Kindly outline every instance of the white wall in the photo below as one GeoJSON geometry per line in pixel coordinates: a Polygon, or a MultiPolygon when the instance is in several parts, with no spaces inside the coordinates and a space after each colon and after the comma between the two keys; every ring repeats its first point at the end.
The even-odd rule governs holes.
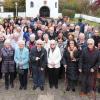
{"type": "Polygon", "coordinates": [[[4,12],[2,13],[1,11],[0,16],[0,17],[5,18],[10,17],[14,17],[14,16],[13,12],[4,12]]]}
{"type": "Polygon", "coordinates": [[[26,16],[26,12],[18,12],[18,17],[22,17],[25,18],[26,16]]]}
{"type": "Polygon", "coordinates": [[[91,16],[86,15],[82,14],[75,14],[75,18],[79,18],[82,17],[84,19],[98,23],[100,23],[100,18],[91,16]]]}
{"type": "Polygon", "coordinates": [[[45,6],[49,7],[50,11],[50,17],[56,18],[57,16],[58,18],[58,6],[57,4],[57,8],[55,8],[55,2],[57,2],[58,5],[58,1],[59,0],[47,0],[47,4],[46,5],[44,4],[44,0],[26,0],[26,16],[29,17],[36,17],[39,13],[41,7],[44,6],[45,6]],[[30,2],[33,1],[34,3],[34,7],[32,8],[30,8],[30,2]]]}

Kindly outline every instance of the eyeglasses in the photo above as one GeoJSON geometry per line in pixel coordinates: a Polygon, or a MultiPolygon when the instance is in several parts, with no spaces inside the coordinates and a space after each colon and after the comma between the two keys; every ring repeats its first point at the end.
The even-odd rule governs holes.
{"type": "Polygon", "coordinates": [[[39,45],[43,45],[41,44],[36,44],[39,45]]]}
{"type": "Polygon", "coordinates": [[[93,45],[93,43],[88,43],[88,45],[93,45]]]}
{"type": "Polygon", "coordinates": [[[56,45],[54,44],[49,44],[52,45],[56,45]]]}

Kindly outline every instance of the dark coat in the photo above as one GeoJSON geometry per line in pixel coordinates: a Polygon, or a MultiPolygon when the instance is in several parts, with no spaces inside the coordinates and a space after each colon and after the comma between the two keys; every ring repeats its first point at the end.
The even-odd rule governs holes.
{"type": "Polygon", "coordinates": [[[70,55],[69,51],[66,49],[65,49],[63,57],[63,64],[66,65],[67,65],[67,77],[72,80],[77,80],[78,78],[78,65],[79,55],[78,50],[76,51],[74,51],[74,57],[76,60],[77,61],[72,61],[70,55]]]}
{"type": "Polygon", "coordinates": [[[100,36],[94,36],[96,35],[92,36],[92,38],[93,38],[95,42],[95,46],[98,47],[98,43],[100,40],[100,36]]]}
{"type": "Polygon", "coordinates": [[[30,54],[30,59],[32,64],[32,68],[36,67],[41,68],[45,68],[47,64],[47,53],[45,49],[43,48],[42,47],[40,52],[38,52],[37,47],[35,47],[31,49],[30,54]],[[41,59],[37,61],[36,61],[36,57],[39,57],[41,59]]]}
{"type": "Polygon", "coordinates": [[[2,48],[1,50],[2,64],[2,70],[1,68],[2,73],[13,72],[15,71],[15,67],[14,56],[14,49],[12,48],[9,50],[5,48],[2,48]]]}
{"type": "Polygon", "coordinates": [[[93,68],[94,70],[98,70],[97,69],[100,65],[100,51],[95,48],[94,47],[94,51],[90,52],[88,48],[85,48],[82,52],[79,63],[79,68],[83,70],[83,72],[90,72],[90,69],[93,68]]]}

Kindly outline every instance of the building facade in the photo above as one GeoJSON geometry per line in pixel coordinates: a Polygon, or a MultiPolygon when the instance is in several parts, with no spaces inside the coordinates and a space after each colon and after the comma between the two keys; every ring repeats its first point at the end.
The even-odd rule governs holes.
{"type": "Polygon", "coordinates": [[[0,12],[4,12],[4,8],[3,4],[4,0],[0,0],[0,12]]]}
{"type": "Polygon", "coordinates": [[[26,16],[29,17],[37,17],[35,16],[40,15],[42,17],[47,17],[56,18],[59,16],[58,9],[59,11],[59,6],[58,6],[59,4],[59,0],[26,0],[26,16]]]}

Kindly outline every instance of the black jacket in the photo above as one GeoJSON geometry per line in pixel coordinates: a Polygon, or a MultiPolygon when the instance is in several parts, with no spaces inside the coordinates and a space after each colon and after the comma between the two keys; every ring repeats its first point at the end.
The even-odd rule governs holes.
{"type": "Polygon", "coordinates": [[[67,77],[72,80],[77,80],[78,78],[78,65],[79,55],[79,51],[77,50],[78,51],[74,51],[73,55],[76,60],[77,61],[72,61],[70,55],[69,51],[66,49],[65,50],[63,56],[63,64],[66,65],[67,65],[67,77]]]}
{"type": "Polygon", "coordinates": [[[85,48],[82,52],[79,63],[79,68],[83,70],[83,72],[90,72],[90,69],[93,68],[94,70],[98,70],[97,69],[100,65],[100,51],[95,48],[94,47],[94,51],[90,52],[88,48],[85,48]]]}
{"type": "Polygon", "coordinates": [[[40,52],[38,52],[37,47],[36,47],[32,48],[32,50],[30,52],[30,60],[32,64],[32,67],[36,67],[45,68],[47,64],[47,53],[45,49],[43,48],[42,47],[40,52]],[[37,57],[41,58],[37,61],[36,62],[36,57],[37,57]]]}

